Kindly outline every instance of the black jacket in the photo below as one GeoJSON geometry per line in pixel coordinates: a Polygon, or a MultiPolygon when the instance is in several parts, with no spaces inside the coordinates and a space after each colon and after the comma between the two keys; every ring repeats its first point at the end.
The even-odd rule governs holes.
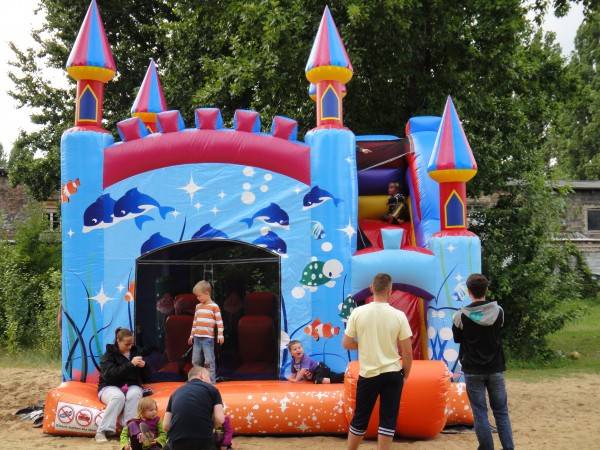
{"type": "Polygon", "coordinates": [[[455,342],[460,343],[459,358],[463,372],[467,374],[487,374],[506,371],[505,358],[502,346],[501,331],[504,320],[504,313],[502,309],[496,302],[480,301],[471,304],[457,312],[454,317],[452,330],[455,342]]]}
{"type": "Polygon", "coordinates": [[[106,353],[102,356],[100,364],[100,373],[98,391],[107,386],[112,386],[121,387],[126,384],[139,386],[148,381],[150,373],[148,365],[142,368],[136,367],[131,363],[131,359],[136,356],[141,356],[141,354],[135,346],[131,348],[129,359],[119,352],[117,345],[112,344],[106,344],[106,353]]]}

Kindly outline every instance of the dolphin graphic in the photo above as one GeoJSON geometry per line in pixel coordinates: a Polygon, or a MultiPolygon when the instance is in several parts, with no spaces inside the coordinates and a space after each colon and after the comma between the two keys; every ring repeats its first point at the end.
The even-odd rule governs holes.
{"type": "Polygon", "coordinates": [[[274,252],[283,257],[287,258],[287,246],[284,240],[280,238],[277,234],[269,230],[266,234],[256,239],[252,243],[260,247],[266,248],[274,252]]]}
{"type": "Polygon", "coordinates": [[[163,220],[169,212],[174,211],[174,208],[162,206],[153,198],[143,193],[139,192],[137,188],[132,188],[124,194],[121,198],[117,200],[114,209],[114,214],[115,222],[126,221],[124,220],[135,219],[136,225],[140,231],[144,222],[154,220],[144,215],[151,210],[157,208],[163,220]]]}
{"type": "Polygon", "coordinates": [[[228,239],[228,235],[222,231],[214,228],[209,224],[207,223],[200,228],[192,237],[192,239],[210,239],[208,238],[217,239],[228,239]]]}
{"type": "Polygon", "coordinates": [[[103,229],[114,225],[113,214],[115,200],[110,197],[110,194],[104,194],[97,198],[96,201],[87,207],[84,213],[83,224],[84,222],[83,233],[87,233],[95,229],[103,229]]]}
{"type": "Polygon", "coordinates": [[[158,232],[150,236],[150,238],[143,243],[141,247],[141,254],[144,254],[150,251],[169,244],[173,243],[173,241],[163,236],[158,232]]]}
{"type": "Polygon", "coordinates": [[[303,197],[303,210],[307,210],[318,206],[328,201],[332,199],[336,207],[342,200],[334,197],[331,193],[323,189],[319,188],[319,186],[315,186],[303,197]]]}
{"type": "Polygon", "coordinates": [[[261,209],[250,218],[241,219],[241,222],[246,223],[249,229],[255,220],[264,222],[264,223],[274,227],[289,229],[289,216],[280,206],[272,202],[268,207],[261,209]]]}

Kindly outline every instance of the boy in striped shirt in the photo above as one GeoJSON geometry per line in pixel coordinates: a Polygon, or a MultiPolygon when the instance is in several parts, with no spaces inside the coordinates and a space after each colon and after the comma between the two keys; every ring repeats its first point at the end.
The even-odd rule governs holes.
{"type": "Polygon", "coordinates": [[[224,328],[219,306],[211,300],[211,286],[209,282],[201,280],[194,286],[193,291],[199,302],[195,310],[194,318],[190,336],[188,340],[188,344],[193,345],[192,356],[192,364],[196,366],[205,366],[209,369],[211,382],[215,384],[216,378],[216,368],[214,350],[214,331],[216,325],[217,331],[217,342],[222,345],[224,341],[224,328]]]}

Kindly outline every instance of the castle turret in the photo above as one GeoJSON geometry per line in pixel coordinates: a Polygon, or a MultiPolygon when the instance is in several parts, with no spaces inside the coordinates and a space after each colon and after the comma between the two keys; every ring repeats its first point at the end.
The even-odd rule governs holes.
{"type": "Polygon", "coordinates": [[[110,47],[103,26],[96,0],[92,0],[66,64],[67,71],[71,77],[77,81],[75,125],[86,129],[102,128],[104,84],[111,80],[116,75],[116,67],[110,47]]]}
{"type": "Polygon", "coordinates": [[[476,175],[477,165],[451,98],[448,97],[432,154],[428,166],[428,174],[440,184],[440,219],[441,233],[453,232],[453,234],[463,234],[467,228],[466,183],[476,175]]]}
{"type": "Polygon", "coordinates": [[[349,82],[353,75],[353,69],[345,48],[336,27],[328,7],[325,8],[318,30],[305,70],[307,79],[316,86],[315,100],[317,105],[317,127],[327,126],[334,128],[343,128],[343,123],[342,99],[345,92],[345,84],[349,82]]]}
{"type": "Polygon", "coordinates": [[[163,91],[158,74],[156,63],[151,59],[146,73],[132,107],[131,112],[134,117],[139,117],[149,130],[151,132],[156,132],[156,117],[158,113],[166,111],[167,107],[163,91]]]}

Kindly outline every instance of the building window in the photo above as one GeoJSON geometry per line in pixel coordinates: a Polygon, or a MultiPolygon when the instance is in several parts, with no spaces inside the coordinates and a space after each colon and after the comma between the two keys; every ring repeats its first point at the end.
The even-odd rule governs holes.
{"type": "Polygon", "coordinates": [[[600,231],[600,209],[588,209],[587,212],[587,230],[590,231],[600,231]]]}
{"type": "Polygon", "coordinates": [[[58,213],[54,212],[46,212],[45,214],[49,227],[49,231],[58,231],[60,228],[60,218],[58,213]]]}

